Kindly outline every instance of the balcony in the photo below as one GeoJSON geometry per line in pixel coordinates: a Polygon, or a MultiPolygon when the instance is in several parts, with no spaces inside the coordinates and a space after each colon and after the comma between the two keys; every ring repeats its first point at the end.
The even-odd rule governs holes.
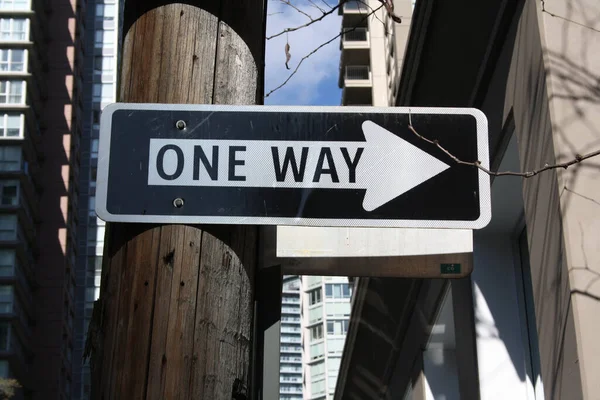
{"type": "Polygon", "coordinates": [[[302,379],[301,377],[289,376],[281,376],[280,379],[280,383],[285,384],[293,384],[295,383],[300,384],[302,383],[302,379]]]}
{"type": "Polygon", "coordinates": [[[355,65],[353,66],[346,66],[344,73],[344,79],[345,87],[366,87],[371,86],[371,76],[370,67],[361,65],[359,66],[355,65]]]}
{"type": "Polygon", "coordinates": [[[300,300],[298,296],[293,297],[291,296],[282,296],[282,304],[300,304],[300,300]]]}
{"type": "Polygon", "coordinates": [[[302,352],[302,347],[300,346],[286,346],[282,345],[280,348],[280,352],[283,353],[298,353],[302,352]]]}
{"type": "Polygon", "coordinates": [[[280,393],[293,393],[302,394],[302,387],[298,388],[282,386],[280,388],[280,393]]]}
{"type": "Polygon", "coordinates": [[[287,326],[282,326],[281,329],[281,333],[301,333],[301,329],[302,330],[300,327],[296,327],[292,326],[293,327],[287,326]]]}
{"type": "Polygon", "coordinates": [[[340,43],[340,49],[368,49],[370,45],[369,38],[368,29],[365,27],[359,27],[357,28],[344,28],[342,35],[342,39],[340,43]]]}
{"type": "Polygon", "coordinates": [[[298,307],[282,307],[281,309],[281,313],[284,314],[300,314],[300,308],[298,307]]]}
{"type": "Polygon", "coordinates": [[[338,13],[339,15],[346,14],[366,14],[370,11],[367,4],[367,0],[362,1],[358,0],[349,0],[344,3],[343,7],[340,7],[338,13]]]}
{"type": "Polygon", "coordinates": [[[294,356],[281,356],[280,359],[280,364],[285,363],[283,364],[290,363],[302,363],[302,357],[294,356]]]}
{"type": "Polygon", "coordinates": [[[281,343],[292,344],[296,343],[299,344],[301,343],[301,338],[299,337],[283,335],[281,335],[280,340],[281,343]]]}
{"type": "Polygon", "coordinates": [[[302,371],[302,367],[300,366],[281,366],[280,369],[280,373],[301,373],[302,371]]]}

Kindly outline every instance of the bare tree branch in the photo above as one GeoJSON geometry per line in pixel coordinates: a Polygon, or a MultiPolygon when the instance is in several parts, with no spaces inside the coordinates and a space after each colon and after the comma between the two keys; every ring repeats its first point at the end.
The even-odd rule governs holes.
{"type": "Polygon", "coordinates": [[[385,7],[389,15],[392,19],[393,21],[397,23],[401,23],[401,18],[394,13],[394,5],[392,0],[379,0],[385,7]]]}
{"type": "Polygon", "coordinates": [[[426,142],[434,145],[450,157],[454,161],[458,164],[476,167],[487,174],[494,177],[501,176],[516,176],[526,178],[530,178],[540,173],[548,170],[561,168],[566,169],[571,166],[579,163],[587,159],[600,155],[600,150],[595,151],[584,155],[576,154],[574,159],[566,162],[555,164],[545,164],[544,167],[539,168],[532,171],[525,172],[499,171],[494,172],[482,166],[480,161],[469,162],[461,160],[450,152],[440,144],[438,140],[431,140],[419,134],[412,124],[412,118],[409,111],[409,122],[408,127],[417,137],[426,142]]]}
{"type": "Polygon", "coordinates": [[[311,5],[312,5],[316,8],[323,13],[327,12],[326,11],[315,3],[314,2],[313,0],[308,0],[311,5]]]}
{"type": "Polygon", "coordinates": [[[306,16],[310,21],[314,21],[314,19],[307,13],[303,11],[294,5],[292,4],[290,0],[279,0],[284,4],[285,4],[294,9],[298,12],[306,16]]]}
{"type": "Polygon", "coordinates": [[[309,26],[324,19],[327,16],[331,14],[337,10],[341,6],[347,1],[345,0],[341,0],[338,4],[329,10],[323,13],[320,17],[313,19],[311,17],[311,21],[305,24],[295,27],[287,28],[280,32],[276,34],[266,37],[266,40],[270,40],[286,33],[293,32],[309,26]]]}
{"type": "MultiPolygon", "coordinates": [[[[303,62],[322,48],[340,37],[345,33],[350,32],[355,30],[359,26],[355,26],[355,27],[342,30],[341,32],[330,39],[324,42],[314,49],[300,60],[296,67],[283,83],[266,93],[264,97],[266,98],[270,96],[274,92],[280,89],[290,81],[291,79],[298,71],[303,62]]],[[[382,5],[376,9],[366,15],[360,22],[362,22],[368,18],[371,15],[376,12],[384,6],[382,5]]]]}

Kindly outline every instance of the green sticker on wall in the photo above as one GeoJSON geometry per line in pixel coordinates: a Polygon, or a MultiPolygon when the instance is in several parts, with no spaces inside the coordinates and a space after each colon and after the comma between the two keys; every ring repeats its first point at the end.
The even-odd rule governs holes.
{"type": "Polygon", "coordinates": [[[461,264],[441,264],[441,274],[460,274],[461,272],[461,264]]]}

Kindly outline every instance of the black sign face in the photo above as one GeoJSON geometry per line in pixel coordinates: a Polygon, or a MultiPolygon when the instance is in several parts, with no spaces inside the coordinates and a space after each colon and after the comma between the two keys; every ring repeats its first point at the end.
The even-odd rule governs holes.
{"type": "Polygon", "coordinates": [[[489,176],[473,167],[456,164],[446,153],[418,137],[408,129],[409,113],[416,130],[427,139],[436,140],[453,155],[464,161],[481,161],[483,166],[488,166],[487,120],[480,111],[472,109],[429,108],[318,107],[222,106],[192,105],[133,104],[117,103],[105,108],[101,121],[96,209],[100,218],[114,222],[249,224],[260,225],[361,226],[479,229],[487,225],[491,217],[489,176]]]}

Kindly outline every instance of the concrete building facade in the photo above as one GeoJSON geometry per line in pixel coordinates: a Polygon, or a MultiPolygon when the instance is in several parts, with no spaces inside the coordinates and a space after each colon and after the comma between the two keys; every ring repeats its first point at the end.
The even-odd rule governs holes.
{"type": "Polygon", "coordinates": [[[23,388],[17,390],[16,398],[39,399],[65,399],[71,396],[73,378],[71,368],[74,342],[76,239],[79,162],[79,153],[82,130],[82,84],[81,67],[84,59],[81,38],[83,34],[85,2],[56,0],[2,0],[0,4],[0,175],[1,200],[0,211],[0,256],[2,260],[0,274],[0,378],[16,378],[23,388]]]}
{"type": "Polygon", "coordinates": [[[93,309],[94,301],[99,297],[105,225],[95,214],[95,196],[98,159],[99,125],[101,111],[107,105],[116,102],[119,12],[120,2],[116,0],[89,0],[87,4],[85,40],[85,47],[83,109],[83,130],[81,152],[81,172],[79,182],[80,192],[78,214],[79,212],[77,267],[76,313],[75,326],[75,346],[73,368],[74,383],[72,399],[90,399],[90,372],[88,362],[84,363],[83,356],[87,332],[93,309]]]}
{"type": "Polygon", "coordinates": [[[282,292],[282,297],[280,336],[280,377],[279,384],[280,400],[303,400],[302,387],[303,378],[302,337],[301,298],[301,278],[296,275],[287,275],[283,277],[282,292]]]}
{"type": "Polygon", "coordinates": [[[377,0],[369,0],[365,1],[351,0],[339,8],[339,13],[342,17],[342,28],[343,32],[340,43],[341,56],[340,61],[340,71],[338,84],[342,91],[341,105],[352,106],[389,106],[395,104],[403,60],[403,56],[411,20],[412,10],[414,2],[410,0],[400,0],[394,1],[395,14],[401,17],[402,23],[395,23],[377,0]]]}
{"type": "Polygon", "coordinates": [[[350,316],[350,300],[352,292],[352,288],[346,277],[302,276],[303,303],[302,308],[303,341],[304,355],[304,380],[303,391],[304,399],[319,400],[333,399],[350,316]]]}
{"type": "MultiPolygon", "coordinates": [[[[600,382],[597,378],[600,350],[596,337],[600,299],[597,237],[600,231],[598,158],[591,158],[574,166],[546,171],[527,179],[499,177],[492,180],[492,223],[473,234],[474,273],[468,278],[455,280],[360,278],[356,287],[351,320],[335,398],[472,399],[597,399],[600,395],[600,382]]],[[[474,107],[483,111],[488,119],[491,168],[495,170],[532,171],[543,166],[575,160],[599,148],[600,117],[597,112],[600,99],[597,88],[600,66],[599,3],[589,0],[544,2],[525,0],[511,2],[462,0],[447,3],[419,0],[415,8],[395,105],[421,106],[474,107]]]]}

